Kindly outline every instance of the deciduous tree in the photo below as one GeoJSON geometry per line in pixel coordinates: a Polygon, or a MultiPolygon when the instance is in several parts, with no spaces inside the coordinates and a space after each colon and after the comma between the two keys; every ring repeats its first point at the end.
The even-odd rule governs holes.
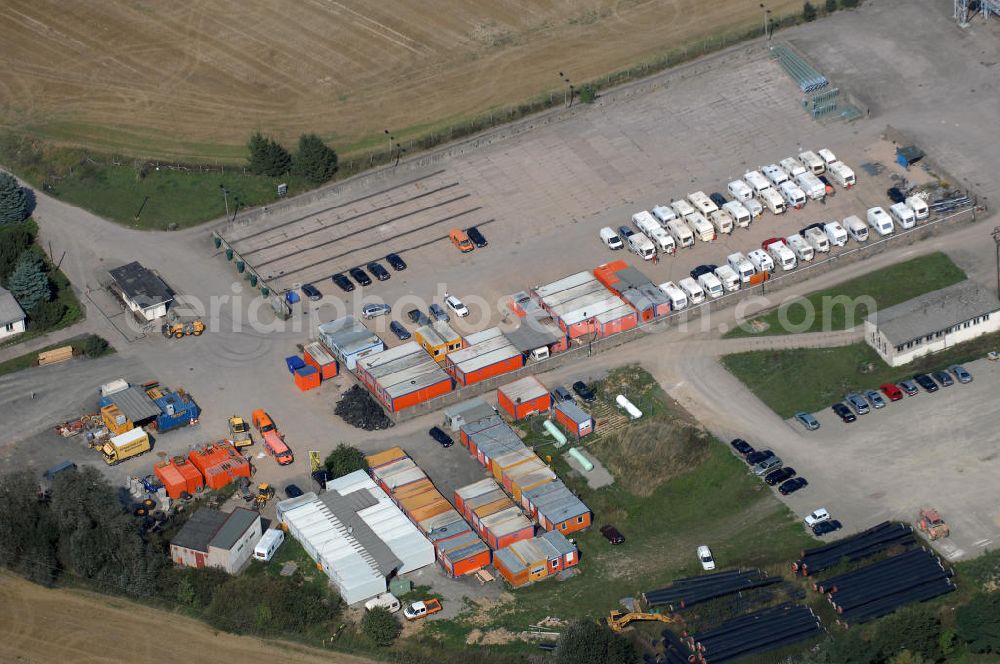
{"type": "Polygon", "coordinates": [[[969,650],[976,653],[1000,653],[1000,592],[978,593],[967,605],[959,607],[956,612],[956,632],[959,639],[967,644],[969,650]]]}
{"type": "Polygon", "coordinates": [[[367,470],[369,466],[365,456],[361,451],[356,448],[341,443],[328,455],[324,462],[325,467],[334,479],[358,470],[367,470]]]}
{"type": "Polygon", "coordinates": [[[383,647],[390,646],[400,633],[401,628],[399,623],[393,615],[385,608],[377,606],[366,612],[361,621],[362,630],[366,637],[376,644],[383,647]]]}
{"type": "Polygon", "coordinates": [[[555,653],[555,659],[558,664],[635,664],[637,655],[631,643],[605,626],[589,620],[582,620],[572,624],[560,637],[555,653]]]}

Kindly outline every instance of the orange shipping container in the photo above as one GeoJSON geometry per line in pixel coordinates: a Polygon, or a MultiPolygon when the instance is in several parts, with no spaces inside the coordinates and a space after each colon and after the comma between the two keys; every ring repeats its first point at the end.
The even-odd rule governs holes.
{"type": "Polygon", "coordinates": [[[501,455],[493,459],[491,466],[492,474],[497,481],[500,481],[504,474],[508,473],[521,464],[537,458],[536,454],[531,450],[527,448],[521,448],[501,455]]]}
{"type": "Polygon", "coordinates": [[[294,380],[298,388],[302,391],[307,391],[319,387],[321,383],[321,373],[314,367],[310,366],[306,366],[295,370],[294,376],[294,380]]]}
{"type": "Polygon", "coordinates": [[[398,488],[391,494],[398,502],[402,502],[412,497],[426,493],[428,491],[434,491],[434,485],[427,477],[410,483],[398,488]]]}
{"type": "Polygon", "coordinates": [[[425,520],[446,512],[452,508],[449,502],[439,496],[438,500],[411,511],[410,514],[412,520],[418,523],[425,520]]]}
{"type": "Polygon", "coordinates": [[[547,467],[524,474],[512,479],[511,494],[513,495],[515,502],[523,505],[523,496],[524,492],[550,482],[557,478],[556,474],[547,467]]]}
{"type": "Polygon", "coordinates": [[[500,478],[504,488],[509,494],[512,490],[512,479],[546,466],[545,464],[536,454],[532,453],[531,456],[525,459],[520,463],[504,470],[500,478]]]}
{"type": "Polygon", "coordinates": [[[176,457],[168,461],[156,464],[154,468],[154,473],[164,486],[168,496],[172,499],[179,499],[184,492],[192,495],[204,485],[201,473],[183,457],[176,457]]]}
{"type": "Polygon", "coordinates": [[[375,469],[388,463],[401,459],[406,458],[407,454],[399,447],[394,447],[389,449],[366,457],[370,469],[375,469]]]}
{"type": "Polygon", "coordinates": [[[312,342],[304,346],[303,359],[307,365],[311,366],[317,369],[320,373],[322,380],[327,380],[338,376],[338,365],[333,355],[318,342],[312,342]]]}

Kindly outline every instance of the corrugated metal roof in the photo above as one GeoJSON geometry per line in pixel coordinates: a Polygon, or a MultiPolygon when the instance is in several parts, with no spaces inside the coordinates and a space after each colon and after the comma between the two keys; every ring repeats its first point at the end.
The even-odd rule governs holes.
{"type": "Polygon", "coordinates": [[[572,325],[591,318],[600,320],[609,313],[624,308],[631,312],[632,308],[620,298],[605,290],[604,295],[598,293],[567,303],[557,311],[553,311],[565,325],[572,325]]]}
{"type": "Polygon", "coordinates": [[[500,537],[532,527],[532,522],[526,518],[518,507],[513,506],[482,518],[481,522],[483,528],[487,530],[495,536],[500,537]]]}
{"type": "Polygon", "coordinates": [[[499,455],[493,458],[493,463],[494,467],[503,469],[512,467],[519,464],[524,463],[533,458],[537,458],[534,452],[526,447],[521,447],[499,455]]]}
{"type": "Polygon", "coordinates": [[[595,281],[596,279],[591,271],[582,271],[556,281],[533,289],[536,295],[541,298],[566,290],[591,281],[595,281]]]}
{"type": "Polygon", "coordinates": [[[18,322],[24,320],[26,316],[24,312],[10,291],[0,287],[0,325],[6,325],[18,322]]]}
{"type": "Polygon", "coordinates": [[[496,363],[505,361],[522,353],[505,337],[499,336],[452,352],[448,355],[448,362],[456,367],[466,374],[496,363]]]}
{"type": "Polygon", "coordinates": [[[318,341],[308,343],[304,347],[304,352],[308,354],[321,365],[326,365],[334,362],[335,360],[334,356],[318,341]]]}
{"type": "Polygon", "coordinates": [[[465,505],[467,510],[472,512],[479,508],[504,499],[510,500],[505,493],[501,489],[497,488],[495,490],[465,499],[465,505]]]}
{"type": "Polygon", "coordinates": [[[260,514],[237,506],[227,517],[224,523],[211,540],[209,546],[230,550],[235,544],[254,524],[260,520],[260,514]]]}
{"type": "Polygon", "coordinates": [[[464,336],[464,340],[467,345],[470,346],[504,335],[502,331],[499,327],[495,326],[487,329],[471,333],[464,336]]]}
{"type": "Polygon", "coordinates": [[[543,486],[559,483],[555,490],[529,498],[532,505],[536,508],[538,513],[542,515],[549,521],[555,524],[589,513],[588,507],[566,487],[558,479],[543,486]]]}
{"type": "Polygon", "coordinates": [[[359,368],[369,374],[392,399],[446,381],[451,381],[450,377],[430,355],[415,340],[405,344],[359,359],[357,363],[359,368]]]}
{"type": "Polygon", "coordinates": [[[503,393],[511,402],[516,404],[526,402],[547,395],[549,390],[534,376],[526,376],[522,378],[502,386],[498,388],[499,392],[503,393]]]}
{"type": "Polygon", "coordinates": [[[553,530],[543,534],[539,537],[545,541],[562,556],[571,553],[576,553],[577,547],[573,544],[559,531],[553,530]]]}
{"type": "Polygon", "coordinates": [[[470,436],[482,431],[502,425],[507,425],[498,414],[494,414],[480,420],[473,422],[468,422],[460,427],[460,431],[470,436]]]}
{"type": "Polygon", "coordinates": [[[161,304],[170,302],[173,298],[173,293],[163,280],[154,272],[145,268],[135,261],[110,270],[109,274],[126,296],[142,309],[146,309],[161,304]]]}
{"type": "Polygon", "coordinates": [[[868,315],[866,321],[874,323],[893,345],[899,345],[941,331],[983,315],[997,312],[1000,308],[1000,300],[990,291],[971,281],[964,281],[957,284],[925,294],[904,302],[868,315]]]}
{"type": "Polygon", "coordinates": [[[495,480],[491,478],[487,478],[466,486],[458,488],[455,493],[464,501],[499,489],[499,486],[495,480]]]}
{"type": "Polygon", "coordinates": [[[108,398],[116,405],[128,419],[137,424],[157,417],[161,414],[160,409],[141,387],[132,386],[127,389],[113,394],[108,398]]]}
{"type": "Polygon", "coordinates": [[[541,312],[537,315],[528,315],[523,318],[519,328],[505,334],[508,340],[521,352],[526,352],[558,342],[566,336],[552,321],[546,312],[541,312]]]}
{"type": "Polygon", "coordinates": [[[474,398],[443,409],[443,414],[446,420],[450,422],[452,427],[457,425],[461,426],[467,423],[473,423],[491,416],[495,414],[493,407],[483,400],[479,398],[474,398]]]}
{"type": "Polygon", "coordinates": [[[604,312],[596,316],[597,321],[603,324],[608,322],[635,315],[635,310],[629,305],[624,303],[619,307],[617,307],[604,312]]]}
{"type": "Polygon", "coordinates": [[[425,325],[417,328],[414,333],[424,339],[426,343],[432,346],[444,346],[460,342],[462,337],[445,321],[434,321],[429,325],[425,325]]]}
{"type": "Polygon", "coordinates": [[[590,415],[583,411],[579,406],[572,402],[566,401],[556,403],[556,409],[564,414],[572,421],[578,424],[584,423],[592,419],[590,415]]]}
{"type": "Polygon", "coordinates": [[[481,544],[483,540],[476,534],[470,530],[466,533],[460,534],[453,538],[439,544],[439,548],[446,553],[457,551],[478,543],[481,544]]]}
{"type": "Polygon", "coordinates": [[[541,300],[545,307],[553,311],[558,311],[568,303],[595,294],[601,294],[605,295],[610,292],[602,283],[594,279],[593,281],[547,296],[541,300]]]}
{"type": "Polygon", "coordinates": [[[492,427],[471,435],[470,439],[483,454],[493,458],[507,451],[518,449],[524,447],[523,442],[509,426],[505,423],[501,426],[492,427]]]}
{"type": "Polygon", "coordinates": [[[619,270],[615,271],[614,274],[619,280],[622,288],[628,287],[637,288],[644,284],[652,284],[652,281],[637,269],[633,267],[629,266],[619,270]]]}
{"type": "Polygon", "coordinates": [[[384,345],[379,337],[368,329],[353,316],[344,317],[318,325],[318,332],[324,344],[332,350],[345,356],[354,354],[370,348],[384,345]]]}
{"type": "Polygon", "coordinates": [[[207,553],[209,544],[218,531],[226,522],[228,515],[220,511],[209,508],[202,508],[194,512],[171,541],[172,545],[201,552],[207,553]]]}

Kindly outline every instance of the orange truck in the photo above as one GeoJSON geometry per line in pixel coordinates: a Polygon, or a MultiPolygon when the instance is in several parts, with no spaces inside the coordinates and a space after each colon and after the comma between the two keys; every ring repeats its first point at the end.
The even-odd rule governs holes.
{"type": "Polygon", "coordinates": [[[284,436],[280,433],[270,417],[263,409],[257,409],[252,414],[252,420],[254,427],[261,433],[265,450],[274,457],[278,465],[288,465],[294,461],[294,456],[290,449],[284,441],[284,436]]]}

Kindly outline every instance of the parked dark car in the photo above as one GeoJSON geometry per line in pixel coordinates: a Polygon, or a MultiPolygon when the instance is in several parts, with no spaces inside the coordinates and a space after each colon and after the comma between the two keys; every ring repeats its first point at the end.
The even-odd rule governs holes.
{"type": "Polygon", "coordinates": [[[774,452],[768,449],[769,450],[760,450],[749,453],[745,458],[747,464],[752,466],[775,456],[774,452]]]}
{"type": "Polygon", "coordinates": [[[782,483],[796,475],[796,471],[790,467],[783,467],[766,475],[764,479],[765,483],[770,486],[774,486],[782,483]]]}
{"type": "Polygon", "coordinates": [[[396,321],[392,321],[389,326],[390,330],[396,335],[399,340],[405,341],[411,338],[411,334],[402,323],[396,321]]]}
{"type": "Polygon", "coordinates": [[[314,286],[310,284],[302,284],[301,289],[302,293],[309,299],[313,301],[321,300],[323,294],[314,286]]]}
{"type": "Polygon", "coordinates": [[[380,281],[384,281],[390,279],[391,275],[381,264],[373,261],[367,264],[368,271],[380,281]]]}
{"type": "Polygon", "coordinates": [[[431,320],[425,313],[418,309],[412,309],[406,312],[409,320],[415,324],[422,326],[431,324],[431,320]]]}
{"type": "Polygon", "coordinates": [[[728,202],[725,196],[718,192],[714,192],[709,195],[710,200],[714,203],[720,208],[728,202]]]}
{"type": "Polygon", "coordinates": [[[368,274],[360,267],[356,267],[349,270],[350,275],[359,285],[364,286],[371,285],[372,281],[368,274]]]}
{"type": "Polygon", "coordinates": [[[402,271],[406,269],[407,265],[399,255],[394,253],[391,253],[386,256],[386,262],[396,271],[402,271]]]}
{"type": "Polygon", "coordinates": [[[849,407],[842,403],[837,403],[832,406],[833,411],[843,422],[847,423],[856,422],[857,417],[849,407]]]}
{"type": "Polygon", "coordinates": [[[904,193],[897,187],[890,187],[886,193],[887,195],[893,203],[905,202],[906,197],[904,193]]]}
{"type": "Polygon", "coordinates": [[[319,486],[320,490],[325,490],[326,484],[331,478],[330,472],[325,469],[321,469],[311,473],[312,480],[319,486]]]}
{"type": "Polygon", "coordinates": [[[929,393],[935,392],[939,389],[937,384],[931,377],[926,374],[917,374],[913,376],[913,380],[922,388],[929,393]]]}
{"type": "Polygon", "coordinates": [[[831,196],[835,195],[835,189],[833,185],[828,178],[824,175],[819,175],[819,180],[824,184],[827,196],[831,196]]]}
{"type": "Polygon", "coordinates": [[[806,226],[799,230],[799,234],[804,237],[806,233],[809,229],[815,228],[825,233],[824,223],[818,222],[806,226]]]}
{"type": "Polygon", "coordinates": [[[284,492],[287,498],[293,498],[301,496],[304,494],[303,490],[294,484],[287,484],[284,488],[284,492]]]}
{"type": "Polygon", "coordinates": [[[744,457],[756,451],[748,442],[739,438],[737,438],[732,440],[730,444],[737,453],[744,457]]]}
{"type": "Polygon", "coordinates": [[[551,393],[552,397],[555,402],[565,402],[574,400],[571,392],[565,387],[560,385],[554,388],[551,393]]]}
{"type": "Polygon", "coordinates": [[[572,384],[573,391],[585,402],[591,402],[596,399],[596,395],[592,389],[583,381],[577,381],[572,384]]]}
{"type": "Polygon", "coordinates": [[[431,437],[443,447],[446,448],[451,447],[454,443],[453,439],[445,432],[441,428],[434,426],[428,432],[431,437]]]}
{"type": "Polygon", "coordinates": [[[626,225],[621,225],[618,229],[619,236],[621,237],[622,241],[627,243],[629,237],[636,233],[626,225]]]}
{"type": "Polygon", "coordinates": [[[842,524],[837,520],[827,520],[816,524],[812,528],[813,535],[822,536],[836,531],[842,529],[842,524]]]}
{"type": "Polygon", "coordinates": [[[932,374],[934,379],[944,387],[952,386],[954,382],[950,374],[946,371],[937,371],[932,374]]]}
{"type": "Polygon", "coordinates": [[[796,477],[785,482],[780,485],[778,490],[781,495],[788,495],[797,491],[807,486],[808,484],[807,479],[800,477],[796,477]]]}
{"type": "Polygon", "coordinates": [[[488,242],[481,232],[475,227],[470,227],[465,231],[469,238],[477,248],[482,248],[487,246],[488,242]]]}
{"type": "Polygon", "coordinates": [[[440,321],[449,322],[450,318],[449,314],[437,303],[434,303],[429,306],[429,310],[430,314],[435,320],[440,321]]]}
{"type": "Polygon", "coordinates": [[[701,276],[705,274],[712,273],[717,269],[717,265],[704,264],[696,267],[690,273],[691,278],[697,280],[701,276]]]}
{"type": "Polygon", "coordinates": [[[600,529],[601,534],[613,545],[616,545],[624,543],[625,539],[618,529],[611,525],[603,525],[600,529]]]}
{"type": "Polygon", "coordinates": [[[338,273],[332,276],[332,281],[345,292],[350,292],[355,290],[355,286],[345,275],[338,273]]]}

